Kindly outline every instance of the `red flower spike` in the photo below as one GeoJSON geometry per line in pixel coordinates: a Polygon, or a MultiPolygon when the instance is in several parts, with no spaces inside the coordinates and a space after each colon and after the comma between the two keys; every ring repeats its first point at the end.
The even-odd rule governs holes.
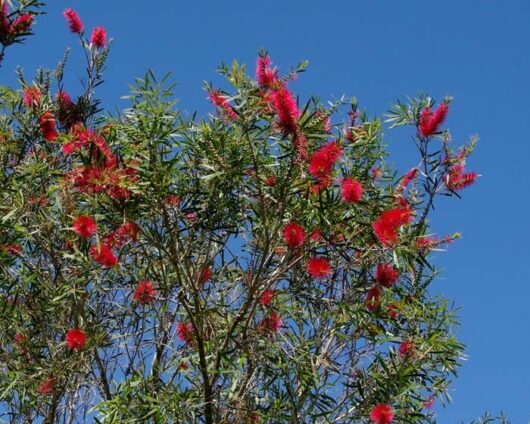
{"type": "Polygon", "coordinates": [[[106,244],[102,244],[99,246],[92,246],[90,249],[90,254],[94,261],[95,261],[104,267],[108,267],[108,268],[116,266],[118,263],[118,258],[113,252],[110,246],[106,244]]]}
{"type": "Polygon", "coordinates": [[[191,323],[187,322],[179,322],[177,325],[177,336],[179,340],[180,341],[189,344],[192,342],[193,338],[193,327],[191,323]]]}
{"type": "Polygon", "coordinates": [[[381,293],[380,289],[376,286],[374,286],[368,291],[367,296],[365,302],[365,306],[368,311],[368,312],[372,312],[380,307],[380,299],[381,293]]]}
{"type": "Polygon", "coordinates": [[[392,423],[394,417],[394,413],[390,405],[381,403],[374,406],[370,413],[370,419],[373,423],[378,424],[388,424],[392,423]]]}
{"type": "Polygon", "coordinates": [[[277,179],[276,178],[275,176],[268,176],[266,180],[266,184],[270,187],[274,187],[276,184],[277,179]]]}
{"type": "Polygon", "coordinates": [[[380,217],[375,220],[372,226],[375,234],[382,245],[386,247],[391,247],[395,245],[399,238],[398,229],[403,225],[410,223],[412,219],[412,211],[409,207],[403,206],[388,210],[382,213],[380,217]]]}
{"type": "Polygon", "coordinates": [[[399,277],[399,272],[393,265],[386,263],[388,264],[378,264],[376,272],[376,276],[375,278],[377,282],[383,286],[388,287],[393,286],[399,277]]]}
{"type": "Polygon", "coordinates": [[[279,331],[283,325],[283,321],[279,314],[273,312],[263,319],[258,325],[258,329],[267,332],[271,333],[275,333],[279,331]]]}
{"type": "Polygon", "coordinates": [[[400,343],[399,350],[399,355],[402,357],[407,357],[413,354],[413,353],[415,349],[415,345],[413,341],[411,340],[405,340],[400,343]]]}
{"type": "Polygon", "coordinates": [[[448,112],[448,103],[443,103],[439,105],[439,106],[435,112],[434,112],[428,107],[423,110],[420,117],[418,128],[420,135],[424,137],[429,137],[438,132],[439,126],[442,124],[446,117],[448,112]]]}
{"type": "Polygon", "coordinates": [[[65,17],[69,26],[71,32],[73,33],[77,33],[79,34],[83,32],[84,27],[82,22],[78,15],[74,10],[70,8],[64,11],[63,14],[65,17]]]}
{"type": "Polygon", "coordinates": [[[37,87],[33,86],[29,86],[24,89],[24,95],[23,100],[26,107],[31,108],[36,108],[40,106],[41,102],[41,95],[40,91],[37,87]]]}
{"type": "Polygon", "coordinates": [[[356,203],[360,201],[363,193],[363,188],[360,182],[353,178],[349,177],[345,178],[341,181],[341,192],[343,200],[348,203],[356,203]]]}
{"type": "Polygon", "coordinates": [[[341,155],[343,150],[337,142],[333,141],[323,146],[313,153],[310,159],[309,168],[309,173],[316,178],[323,178],[328,176],[331,172],[337,161],[341,155]]]}
{"type": "Polygon", "coordinates": [[[16,34],[27,33],[32,25],[34,20],[34,16],[29,13],[24,13],[16,18],[12,24],[9,30],[10,34],[16,34]]]}
{"type": "Polygon", "coordinates": [[[81,237],[87,238],[93,236],[97,231],[97,226],[96,221],[92,218],[88,216],[84,215],[79,215],[75,220],[72,225],[73,230],[81,237]]]}
{"type": "Polygon", "coordinates": [[[56,380],[52,377],[50,377],[40,383],[38,390],[39,394],[43,396],[49,396],[53,394],[55,389],[56,380]]]}
{"type": "Polygon", "coordinates": [[[396,189],[396,193],[397,195],[401,195],[406,187],[410,184],[411,181],[415,179],[418,173],[418,169],[416,168],[412,168],[414,169],[409,170],[401,180],[396,189]]]}
{"type": "Polygon", "coordinates": [[[256,77],[258,84],[266,88],[272,88],[277,81],[277,74],[275,70],[270,68],[271,60],[267,55],[260,55],[257,60],[256,65],[256,77]]]}
{"type": "Polygon", "coordinates": [[[296,134],[298,127],[298,120],[300,113],[293,95],[285,85],[273,92],[271,99],[271,103],[278,117],[278,124],[285,133],[292,134],[296,134]]]}
{"type": "Polygon", "coordinates": [[[266,290],[260,295],[257,302],[264,306],[268,306],[272,301],[274,297],[275,294],[273,290],[267,289],[269,290],[266,290]]]}
{"type": "Polygon", "coordinates": [[[212,268],[208,266],[204,268],[203,268],[200,274],[199,280],[202,285],[205,285],[211,278],[213,274],[212,268]]]}
{"type": "Polygon", "coordinates": [[[316,258],[316,257],[308,260],[306,267],[307,271],[309,275],[315,278],[324,278],[328,276],[331,272],[331,268],[330,264],[328,260],[324,258],[316,258]]]}
{"type": "Polygon", "coordinates": [[[135,301],[141,304],[148,304],[155,298],[156,291],[151,281],[140,281],[135,291],[134,296],[135,301]]]}
{"type": "Polygon", "coordinates": [[[50,141],[54,141],[58,135],[56,129],[55,117],[51,111],[46,111],[40,116],[39,120],[40,130],[45,140],[50,141]]]}
{"type": "Polygon", "coordinates": [[[284,227],[283,231],[283,235],[284,241],[288,247],[293,248],[299,247],[304,244],[305,238],[305,232],[302,226],[295,222],[291,222],[284,227]]]}
{"type": "Polygon", "coordinates": [[[67,331],[65,338],[65,342],[69,349],[78,351],[83,349],[86,345],[87,339],[86,333],[80,328],[74,328],[67,331]]]}
{"type": "Polygon", "coordinates": [[[237,113],[232,106],[221,93],[219,90],[213,90],[208,93],[208,97],[211,102],[217,107],[224,111],[226,115],[230,120],[235,121],[238,117],[237,113]]]}
{"type": "Polygon", "coordinates": [[[164,200],[164,203],[169,206],[171,206],[177,208],[181,205],[180,204],[181,200],[179,196],[172,194],[169,195],[168,194],[164,200]]]}
{"type": "Polygon", "coordinates": [[[104,48],[106,44],[107,34],[105,28],[101,27],[96,27],[95,29],[94,27],[91,37],[91,43],[97,47],[98,48],[104,48]]]}

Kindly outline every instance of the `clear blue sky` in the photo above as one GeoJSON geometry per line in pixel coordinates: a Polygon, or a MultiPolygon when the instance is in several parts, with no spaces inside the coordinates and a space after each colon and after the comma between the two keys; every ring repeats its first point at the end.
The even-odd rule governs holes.
{"type": "MultiPolygon", "coordinates": [[[[530,128],[530,0],[430,0],[382,1],[338,0],[325,2],[313,0],[214,0],[192,1],[159,0],[151,3],[127,0],[50,0],[47,16],[39,18],[35,36],[28,45],[10,49],[0,74],[0,83],[15,82],[14,65],[22,64],[30,78],[38,65],[50,67],[56,64],[66,46],[76,47],[77,39],[68,33],[61,12],[68,6],[78,10],[88,28],[104,24],[115,41],[108,65],[105,84],[98,92],[110,109],[124,104],[118,98],[127,93],[127,85],[151,66],[159,75],[172,69],[181,108],[203,112],[211,109],[201,88],[203,80],[219,81],[214,72],[218,63],[236,58],[253,68],[258,49],[264,46],[283,69],[304,59],[310,60],[310,69],[292,86],[304,100],[311,92],[329,100],[344,94],[357,96],[362,106],[372,113],[384,113],[395,99],[427,91],[437,98],[450,94],[455,99],[447,123],[457,143],[465,142],[470,134],[479,134],[482,139],[475,154],[468,162],[469,167],[483,175],[478,185],[464,191],[464,199],[440,202],[434,223],[440,234],[460,229],[464,237],[436,259],[446,272],[433,287],[462,306],[460,339],[467,344],[469,358],[453,388],[454,403],[446,410],[438,409],[440,423],[468,422],[486,410],[506,410],[515,424],[530,422],[530,368],[527,363],[530,350],[528,300],[530,296],[529,237],[529,187],[530,128]]],[[[395,163],[403,172],[417,162],[409,137],[400,131],[386,134],[395,163]]],[[[74,96],[78,86],[73,78],[66,87],[74,96]]],[[[75,67],[77,59],[68,68],[73,75],[82,69],[75,67]]],[[[72,58],[81,57],[79,46],[73,50],[72,58]]]]}

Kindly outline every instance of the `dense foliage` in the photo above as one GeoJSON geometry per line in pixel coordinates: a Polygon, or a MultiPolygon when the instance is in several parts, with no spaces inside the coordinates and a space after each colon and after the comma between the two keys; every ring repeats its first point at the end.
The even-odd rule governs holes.
{"type": "Polygon", "coordinates": [[[452,196],[475,181],[477,174],[464,171],[465,160],[475,145],[475,139],[459,149],[451,148],[449,132],[443,129],[451,98],[436,104],[428,95],[395,106],[386,118],[391,127],[408,125],[419,152],[412,169],[401,177],[386,165],[381,118],[364,114],[356,101],[323,103],[315,97],[303,102],[290,91],[295,77],[306,69],[305,62],[283,76],[262,51],[253,77],[237,62],[219,69],[231,87],[228,92],[205,85],[215,111],[203,119],[185,117],[176,107],[171,85],[150,73],[135,82],[128,108],[116,117],[101,111],[94,90],[101,82],[108,46],[104,28],[96,28],[86,38],[83,24],[73,10],[64,12],[71,32],[79,35],[87,60],[84,88],[72,98],[63,87],[64,60],[55,71],[39,70],[31,83],[20,73],[20,88],[0,87],[0,411],[5,422],[206,423],[406,423],[435,422],[431,408],[435,400],[448,401],[447,388],[462,359],[463,347],[455,337],[456,318],[449,301],[428,290],[437,273],[429,257],[459,236],[435,236],[428,219],[437,196],[452,196]]]}

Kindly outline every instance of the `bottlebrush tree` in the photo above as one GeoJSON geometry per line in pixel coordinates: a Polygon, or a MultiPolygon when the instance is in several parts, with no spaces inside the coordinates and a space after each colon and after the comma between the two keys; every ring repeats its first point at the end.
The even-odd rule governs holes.
{"type": "Polygon", "coordinates": [[[306,68],[305,63],[282,75],[264,51],[258,57],[255,76],[238,64],[219,67],[231,88],[226,91],[206,85],[213,112],[202,119],[187,117],[177,110],[170,85],[149,73],[138,81],[129,98],[131,105],[116,117],[101,111],[93,90],[100,84],[108,47],[105,29],[98,27],[86,36],[83,23],[72,9],[64,12],[70,31],[79,35],[87,60],[85,87],[73,96],[63,86],[64,62],[54,72],[41,70],[31,83],[20,74],[20,88],[1,87],[0,142],[0,412],[9,423],[61,423],[84,422],[125,423],[407,423],[434,422],[432,406],[436,399],[446,402],[448,384],[456,374],[464,348],[454,335],[457,320],[449,302],[428,289],[438,273],[429,257],[459,236],[437,236],[428,219],[438,196],[455,196],[478,177],[463,166],[476,141],[453,150],[444,122],[450,108],[450,98],[437,104],[427,95],[396,106],[386,117],[389,127],[408,126],[418,149],[418,157],[410,157],[411,170],[401,176],[388,167],[382,135],[383,119],[364,114],[356,102],[322,103],[314,98],[304,101],[291,92],[294,78],[306,68]]]}

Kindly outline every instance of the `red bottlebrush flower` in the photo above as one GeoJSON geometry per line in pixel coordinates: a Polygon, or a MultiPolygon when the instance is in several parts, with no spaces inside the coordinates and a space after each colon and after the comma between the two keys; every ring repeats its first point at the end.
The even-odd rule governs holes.
{"type": "Polygon", "coordinates": [[[218,108],[222,109],[228,118],[233,121],[237,119],[238,117],[237,113],[227,100],[221,93],[219,90],[213,90],[208,93],[208,99],[218,108]]]}
{"type": "Polygon", "coordinates": [[[307,151],[308,141],[304,134],[300,131],[297,131],[293,136],[293,144],[295,147],[297,152],[301,159],[305,161],[307,158],[307,151]]]}
{"type": "Polygon", "coordinates": [[[283,232],[284,243],[291,248],[299,247],[304,244],[305,238],[305,232],[302,226],[295,222],[291,222],[284,227],[283,232]]]}
{"type": "Polygon", "coordinates": [[[181,200],[179,196],[172,194],[169,195],[168,194],[164,200],[164,204],[178,208],[180,205],[181,200]]]}
{"type": "Polygon", "coordinates": [[[396,189],[396,193],[397,195],[401,195],[406,187],[410,184],[411,181],[415,179],[418,173],[418,168],[414,168],[410,170],[409,170],[401,180],[396,189]]]}
{"type": "Polygon", "coordinates": [[[280,127],[285,133],[296,134],[298,127],[298,123],[297,123],[300,113],[297,105],[292,93],[284,85],[280,88],[272,93],[271,100],[272,105],[278,117],[279,122],[278,123],[280,127]]]}
{"type": "Polygon", "coordinates": [[[155,298],[156,291],[151,281],[140,281],[135,291],[134,296],[134,300],[139,303],[144,304],[148,304],[155,298]]]}
{"type": "Polygon", "coordinates": [[[478,176],[478,174],[474,172],[464,173],[464,165],[458,164],[449,169],[447,174],[444,179],[445,184],[448,189],[454,191],[460,190],[465,188],[475,183],[478,176]]]}
{"type": "Polygon", "coordinates": [[[91,37],[91,43],[97,47],[100,48],[104,48],[106,44],[107,34],[105,28],[101,27],[97,27],[93,29],[91,37]]]}
{"type": "Polygon", "coordinates": [[[399,352],[400,356],[404,357],[408,357],[409,356],[413,353],[415,349],[415,345],[413,341],[409,340],[405,340],[400,343],[399,350],[399,352]]]}
{"type": "Polygon", "coordinates": [[[199,277],[199,281],[201,285],[205,285],[211,278],[213,274],[212,268],[208,266],[202,269],[199,277]]]}
{"type": "Polygon", "coordinates": [[[390,405],[381,403],[374,406],[370,413],[370,419],[373,423],[378,424],[388,424],[392,423],[394,416],[393,410],[390,405]]]}
{"type": "Polygon", "coordinates": [[[321,231],[319,228],[315,228],[311,234],[310,236],[310,240],[314,242],[317,242],[323,239],[322,235],[321,231]]]}
{"type": "Polygon", "coordinates": [[[268,176],[266,180],[266,184],[270,187],[276,186],[275,185],[277,180],[275,176],[268,176]]]}
{"type": "Polygon", "coordinates": [[[317,119],[317,122],[322,122],[323,127],[325,132],[330,133],[331,131],[331,120],[329,115],[324,116],[324,115],[321,111],[317,111],[315,114],[315,118],[317,119]]]}
{"type": "Polygon", "coordinates": [[[410,223],[412,219],[412,210],[408,207],[399,207],[388,210],[382,213],[380,217],[375,220],[372,226],[375,234],[382,245],[386,247],[392,247],[398,242],[399,235],[397,230],[403,225],[410,223]]]}
{"type": "Polygon", "coordinates": [[[177,325],[177,336],[179,340],[180,341],[189,344],[192,342],[193,338],[193,327],[191,323],[187,322],[179,322],[177,325]]]}
{"type": "Polygon", "coordinates": [[[269,290],[266,290],[259,296],[258,301],[261,305],[266,306],[268,306],[271,302],[273,299],[275,294],[273,290],[267,289],[269,290]]]}
{"type": "Polygon", "coordinates": [[[309,275],[315,278],[324,278],[328,276],[331,272],[331,267],[328,259],[315,257],[308,260],[306,267],[307,271],[309,275]]]}
{"type": "Polygon", "coordinates": [[[376,281],[383,286],[388,287],[393,286],[399,277],[399,271],[395,267],[388,263],[384,264],[378,264],[376,272],[376,281]]]}
{"type": "Polygon", "coordinates": [[[8,18],[10,13],[9,8],[9,4],[4,0],[0,0],[0,34],[9,34],[10,26],[9,18],[8,18]]]}
{"type": "Polygon", "coordinates": [[[4,252],[9,255],[12,256],[17,256],[21,254],[22,252],[22,248],[19,244],[15,243],[7,243],[3,244],[0,244],[0,252],[4,252]]]}
{"type": "Polygon", "coordinates": [[[16,18],[12,24],[9,31],[12,34],[16,34],[27,33],[33,23],[34,19],[33,15],[29,13],[24,13],[16,18]]]}
{"type": "Polygon", "coordinates": [[[399,308],[396,304],[392,303],[387,306],[387,308],[388,316],[393,319],[398,318],[399,308]]]}
{"type": "Polygon", "coordinates": [[[22,333],[16,333],[15,336],[15,342],[18,346],[22,346],[26,341],[27,340],[26,336],[22,333]]]}
{"type": "Polygon", "coordinates": [[[51,111],[46,111],[39,117],[40,130],[45,140],[50,141],[54,141],[57,137],[55,122],[55,117],[51,111]]]}
{"type": "Polygon", "coordinates": [[[343,200],[348,203],[355,203],[359,202],[362,196],[363,192],[363,188],[360,182],[353,178],[349,177],[345,178],[341,181],[341,192],[343,200]]]}
{"type": "Polygon", "coordinates": [[[326,177],[329,175],[336,163],[342,153],[342,147],[335,141],[333,141],[320,148],[311,155],[309,166],[309,172],[313,177],[320,178],[326,177]]]}
{"type": "Polygon", "coordinates": [[[423,402],[423,407],[426,409],[430,409],[434,406],[435,400],[436,399],[432,396],[431,395],[428,399],[423,402]]]}
{"type": "Polygon", "coordinates": [[[197,214],[194,212],[190,212],[185,215],[185,216],[188,221],[192,222],[196,220],[197,218],[197,214]]]}
{"type": "Polygon", "coordinates": [[[277,72],[273,69],[270,68],[271,60],[267,55],[260,55],[257,60],[256,65],[256,77],[258,84],[262,86],[267,88],[271,88],[277,80],[277,72]]]}
{"type": "Polygon", "coordinates": [[[93,236],[97,231],[97,225],[96,221],[92,218],[88,216],[84,215],[79,215],[75,220],[72,225],[73,230],[81,237],[87,238],[93,236]]]}
{"type": "Polygon", "coordinates": [[[72,328],[66,333],[65,340],[66,344],[69,349],[76,350],[81,350],[85,347],[87,340],[86,333],[82,329],[78,328],[72,328]]]}
{"type": "Polygon", "coordinates": [[[448,112],[448,103],[443,103],[439,105],[439,106],[435,112],[434,112],[428,107],[423,110],[421,114],[418,126],[418,130],[423,137],[429,137],[438,131],[439,126],[442,124],[446,117],[448,112]]]}
{"type": "Polygon", "coordinates": [[[283,321],[279,314],[273,312],[266,317],[259,323],[258,328],[263,331],[268,332],[275,333],[279,331],[283,324],[283,321]]]}
{"type": "Polygon", "coordinates": [[[78,15],[74,10],[70,8],[64,11],[63,14],[65,17],[69,26],[71,32],[73,33],[77,33],[79,34],[83,32],[84,27],[82,22],[78,15]]]}
{"type": "Polygon", "coordinates": [[[376,181],[380,179],[382,175],[382,172],[380,168],[376,167],[375,167],[371,169],[371,173],[373,177],[374,181],[376,181]]]}
{"type": "Polygon", "coordinates": [[[118,263],[118,258],[113,252],[110,246],[106,244],[102,244],[98,247],[97,245],[90,247],[90,254],[94,261],[105,267],[115,267],[118,263]]]}
{"type": "Polygon", "coordinates": [[[24,89],[24,95],[23,99],[24,103],[27,107],[36,108],[40,106],[41,102],[41,95],[40,91],[37,87],[33,86],[29,86],[24,89]]]}
{"type": "Polygon", "coordinates": [[[62,126],[67,129],[71,128],[80,122],[83,118],[80,112],[68,94],[64,91],[59,91],[56,96],[57,105],[58,105],[57,117],[62,126]]]}
{"type": "Polygon", "coordinates": [[[365,306],[368,311],[371,312],[379,308],[380,304],[380,299],[381,293],[380,289],[376,286],[374,286],[368,291],[367,296],[365,302],[365,306]]]}
{"type": "Polygon", "coordinates": [[[41,382],[38,389],[39,394],[43,396],[49,396],[53,394],[55,389],[56,380],[52,377],[50,377],[41,382]]]}

